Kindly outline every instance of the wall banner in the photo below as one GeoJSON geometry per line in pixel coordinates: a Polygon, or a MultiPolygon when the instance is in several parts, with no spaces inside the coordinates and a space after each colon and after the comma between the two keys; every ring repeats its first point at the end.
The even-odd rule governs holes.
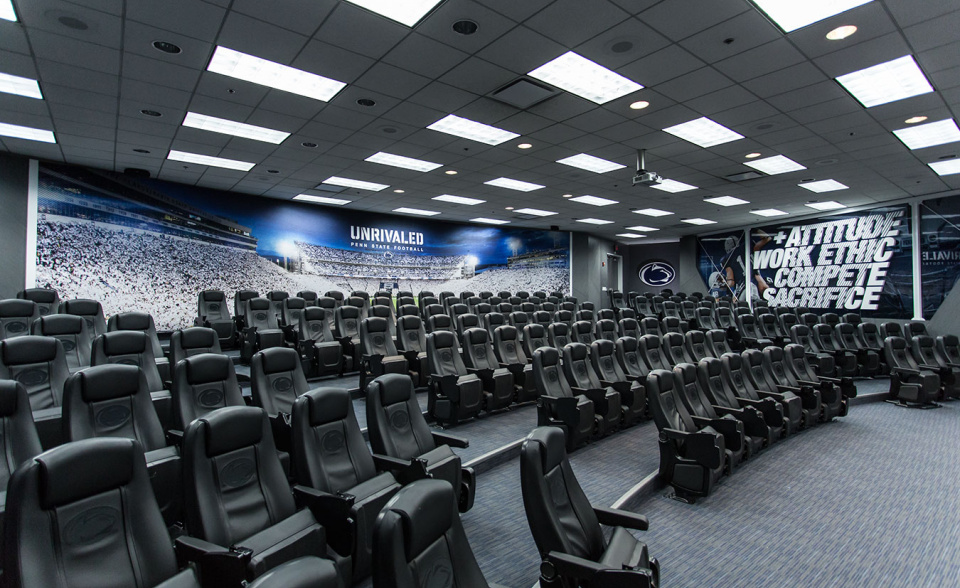
{"type": "Polygon", "coordinates": [[[941,304],[954,287],[960,277],[960,196],[923,201],[920,205],[921,270],[923,301],[923,318],[930,320],[941,304]]]}
{"type": "Polygon", "coordinates": [[[841,313],[856,312],[869,316],[906,319],[913,317],[912,268],[912,244],[909,206],[901,205],[835,215],[811,221],[782,223],[752,230],[752,278],[750,282],[751,295],[760,296],[772,305],[804,307],[841,313]]]}
{"type": "Polygon", "coordinates": [[[698,267],[701,277],[707,285],[709,294],[718,298],[724,296],[731,297],[736,300],[742,298],[746,287],[745,276],[746,268],[743,241],[743,231],[735,231],[698,238],[698,267]]]}

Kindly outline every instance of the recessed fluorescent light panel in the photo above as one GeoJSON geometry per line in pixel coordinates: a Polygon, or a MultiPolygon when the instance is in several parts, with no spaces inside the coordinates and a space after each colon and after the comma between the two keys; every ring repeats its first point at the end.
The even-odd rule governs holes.
{"type": "Polygon", "coordinates": [[[246,172],[254,167],[255,163],[241,161],[197,154],[186,152],[171,150],[168,155],[167,159],[175,161],[198,164],[207,166],[218,167],[246,172]]]}
{"type": "Polygon", "coordinates": [[[416,215],[421,216],[432,216],[439,215],[440,212],[426,210],[413,208],[401,207],[393,210],[393,212],[404,214],[416,215]]]}
{"type": "Polygon", "coordinates": [[[454,195],[446,194],[431,198],[435,200],[467,205],[477,205],[485,202],[485,200],[478,199],[458,196],[454,195]]]}
{"type": "Polygon", "coordinates": [[[703,225],[716,224],[716,221],[700,218],[690,218],[686,219],[681,219],[681,223],[682,222],[695,225],[703,225]]]}
{"type": "Polygon", "coordinates": [[[365,161],[421,172],[428,172],[443,166],[442,164],[381,152],[379,152],[365,159],[365,161]]]}
{"type": "Polygon", "coordinates": [[[0,0],[0,19],[7,20],[7,21],[16,22],[17,20],[16,14],[12,4],[12,0],[0,0]]]}
{"type": "Polygon", "coordinates": [[[868,3],[872,0],[754,0],[755,4],[772,20],[787,33],[820,21],[868,3]]]}
{"type": "Polygon", "coordinates": [[[648,232],[660,230],[657,228],[639,225],[635,226],[631,226],[625,227],[627,230],[643,232],[648,232]]]}
{"type": "Polygon", "coordinates": [[[192,112],[188,112],[182,124],[184,126],[229,135],[275,144],[279,144],[289,137],[290,133],[228,120],[192,112]]]}
{"type": "Polygon", "coordinates": [[[797,184],[798,186],[816,193],[820,193],[847,189],[849,187],[833,179],[797,184]]]}
{"type": "Polygon", "coordinates": [[[529,192],[543,188],[544,186],[503,177],[488,181],[483,183],[485,184],[524,192],[529,192]]]}
{"type": "Polygon", "coordinates": [[[312,202],[312,203],[336,205],[344,205],[352,202],[349,200],[328,197],[303,194],[301,194],[294,197],[293,200],[298,201],[312,202]]]}
{"type": "Polygon", "coordinates": [[[627,95],[644,87],[572,51],[562,55],[532,71],[527,75],[599,104],[627,95]]]}
{"type": "Polygon", "coordinates": [[[521,136],[518,134],[464,118],[459,117],[451,114],[427,127],[429,129],[491,145],[497,145],[521,136]]]}
{"type": "Polygon", "coordinates": [[[504,220],[481,217],[470,219],[471,222],[484,223],[482,224],[500,225],[509,224],[511,221],[504,220]]]}
{"type": "Polygon", "coordinates": [[[782,155],[778,155],[745,163],[743,164],[769,175],[774,175],[807,169],[806,167],[782,155]]]}
{"type": "Polygon", "coordinates": [[[928,164],[938,175],[943,176],[960,173],[960,159],[952,159],[954,160],[939,161],[928,164]]]}
{"type": "Polygon", "coordinates": [[[671,193],[677,193],[697,189],[697,187],[677,181],[669,179],[664,179],[660,184],[652,185],[649,187],[659,190],[671,193]]]}
{"type": "Polygon", "coordinates": [[[443,0],[347,0],[351,3],[386,17],[409,27],[413,27],[437,5],[443,0]]]}
{"type": "Polygon", "coordinates": [[[582,153],[577,155],[565,158],[557,161],[559,163],[597,173],[604,173],[625,168],[627,166],[582,153]]]}
{"type": "Polygon", "coordinates": [[[726,207],[736,206],[749,203],[749,201],[730,196],[719,196],[721,197],[705,198],[704,201],[706,202],[715,204],[726,207]]]}
{"type": "Polygon", "coordinates": [[[900,58],[835,78],[851,94],[867,108],[935,91],[910,54],[900,58]]]}
{"type": "Polygon", "coordinates": [[[513,211],[514,213],[533,216],[543,217],[555,215],[558,213],[542,210],[530,208],[523,208],[521,209],[517,209],[513,211]]]}
{"type": "Polygon", "coordinates": [[[818,210],[823,211],[835,210],[840,209],[846,208],[846,206],[838,202],[834,201],[824,201],[820,202],[811,202],[805,203],[805,206],[818,210]]]}
{"type": "Polygon", "coordinates": [[[3,73],[0,73],[0,92],[38,99],[42,99],[43,97],[37,80],[3,73]]]}
{"type": "Polygon", "coordinates": [[[597,206],[605,206],[619,203],[616,201],[600,197],[588,195],[581,196],[569,199],[571,201],[597,206]]]}
{"type": "Polygon", "coordinates": [[[776,209],[771,208],[769,209],[765,209],[751,210],[750,213],[756,215],[766,217],[781,216],[789,213],[776,209]]]}
{"type": "Polygon", "coordinates": [[[654,208],[645,208],[647,209],[633,210],[634,213],[648,216],[653,217],[667,216],[675,213],[654,208]]]}
{"type": "Polygon", "coordinates": [[[642,238],[646,236],[644,235],[632,233],[619,233],[621,234],[616,234],[617,237],[630,238],[642,238]]]}
{"type": "Polygon", "coordinates": [[[742,139],[743,136],[705,117],[682,123],[662,130],[677,137],[695,144],[701,147],[706,148],[742,139]]]}
{"type": "Polygon", "coordinates": [[[583,219],[576,219],[576,222],[584,223],[588,224],[599,225],[613,224],[614,221],[610,221],[601,219],[589,218],[585,218],[583,219]]]}
{"type": "Polygon", "coordinates": [[[372,191],[377,192],[389,187],[389,185],[382,184],[334,176],[332,176],[321,182],[324,184],[372,191]]]}
{"type": "Polygon", "coordinates": [[[323,101],[330,101],[346,84],[338,81],[233,50],[218,45],[207,68],[208,71],[295,94],[323,101]]]}
{"type": "Polygon", "coordinates": [[[52,131],[17,125],[4,123],[0,123],[0,136],[30,140],[48,143],[56,143],[55,137],[52,131]]]}
{"type": "Polygon", "coordinates": [[[953,142],[960,141],[960,129],[952,118],[939,121],[892,131],[911,150],[929,147],[953,142]]]}

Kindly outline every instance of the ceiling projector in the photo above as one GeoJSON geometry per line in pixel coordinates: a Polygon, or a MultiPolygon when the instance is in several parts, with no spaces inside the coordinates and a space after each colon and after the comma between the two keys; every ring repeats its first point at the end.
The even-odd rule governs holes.
{"type": "Polygon", "coordinates": [[[637,155],[637,172],[633,179],[632,184],[634,186],[640,185],[653,186],[661,184],[663,180],[661,176],[655,172],[645,170],[645,150],[638,150],[637,155]]]}

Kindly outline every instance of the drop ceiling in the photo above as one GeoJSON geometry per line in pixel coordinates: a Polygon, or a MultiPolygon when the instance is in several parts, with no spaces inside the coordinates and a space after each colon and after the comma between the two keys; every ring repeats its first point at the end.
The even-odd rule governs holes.
{"type": "Polygon", "coordinates": [[[749,210],[775,208],[794,215],[814,213],[804,203],[825,199],[858,206],[960,189],[960,174],[940,177],[927,164],[960,154],[958,142],[910,151],[892,132],[912,116],[927,116],[929,121],[957,118],[960,99],[960,5],[953,0],[876,0],[786,35],[747,0],[447,0],[411,28],[342,0],[14,0],[19,22],[0,21],[0,72],[39,80],[44,100],[0,93],[0,122],[54,131],[56,144],[1,138],[0,149],[45,160],[119,171],[135,167],[170,181],[284,200],[303,193],[351,200],[344,208],[388,212],[400,206],[438,211],[437,220],[464,221],[479,217],[508,220],[515,226],[583,231],[610,238],[637,224],[661,229],[648,238],[674,238],[704,230],[679,220],[700,217],[717,221],[710,231],[757,222],[749,210]],[[500,89],[570,50],[646,87],[601,105],[551,86],[544,99],[523,110],[491,97],[500,89]],[[205,71],[218,45],[344,82],[347,86],[327,103],[205,71]],[[833,78],[906,55],[913,55],[935,92],[866,109],[833,78]],[[181,126],[187,111],[291,133],[278,145],[181,126]],[[704,149],[661,130],[705,116],[745,138],[704,149]],[[495,146],[426,129],[450,114],[521,135],[495,146]],[[726,177],[750,172],[748,154],[784,155],[808,169],[735,183],[726,177]],[[646,168],[698,189],[673,194],[631,184],[638,149],[646,149],[646,168]],[[257,163],[248,173],[166,159],[171,150],[257,163]],[[442,164],[438,169],[424,173],[366,162],[380,151],[442,164]],[[627,167],[599,174],[556,162],[583,152],[627,167]],[[377,192],[317,184],[332,176],[390,185],[377,192]],[[543,185],[542,189],[522,193],[484,183],[502,177],[543,185]],[[818,196],[797,184],[832,179],[850,188],[818,196]],[[827,32],[852,23],[859,31],[843,41],[826,40],[827,32]],[[506,207],[543,209],[559,213],[548,217],[517,216],[506,207]],[[618,202],[601,208],[563,197],[589,195],[618,202]],[[433,200],[439,194],[485,200],[476,206],[433,200]],[[703,200],[723,195],[750,202],[727,208],[703,200]],[[475,34],[461,35],[452,26],[463,19],[478,24],[475,34]],[[630,211],[653,207],[676,213],[655,218],[630,211]],[[183,51],[170,55],[153,47],[155,40],[175,44],[183,51]],[[614,221],[604,226],[575,222],[586,217],[614,221]],[[650,106],[634,111],[629,104],[643,100],[650,106]]]}

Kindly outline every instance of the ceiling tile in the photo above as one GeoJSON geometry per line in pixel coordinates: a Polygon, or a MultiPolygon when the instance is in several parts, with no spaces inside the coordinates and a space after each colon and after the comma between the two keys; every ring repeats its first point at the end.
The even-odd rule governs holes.
{"type": "Polygon", "coordinates": [[[616,25],[627,16],[623,10],[607,0],[556,0],[555,2],[528,19],[525,24],[536,31],[568,47],[573,47],[616,25]]]}

